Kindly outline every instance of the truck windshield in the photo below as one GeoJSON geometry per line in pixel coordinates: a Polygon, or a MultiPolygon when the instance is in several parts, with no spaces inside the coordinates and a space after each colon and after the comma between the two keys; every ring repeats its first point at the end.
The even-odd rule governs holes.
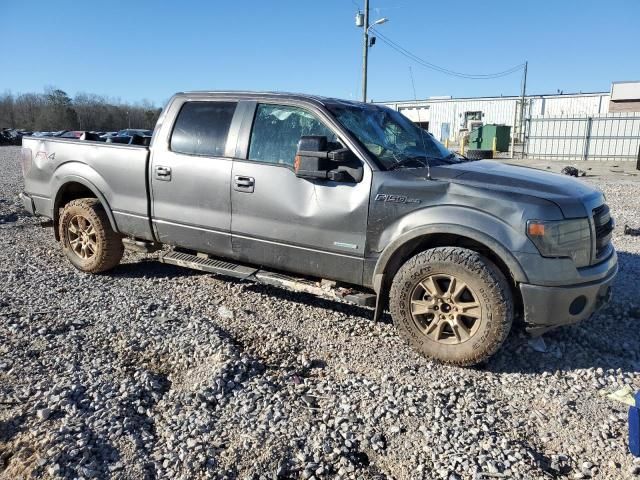
{"type": "Polygon", "coordinates": [[[421,168],[428,165],[433,166],[463,162],[463,160],[447,149],[428,132],[420,128],[399,112],[383,106],[360,104],[335,103],[327,106],[339,122],[357,138],[360,142],[379,162],[385,169],[390,170],[398,168],[421,168]]]}

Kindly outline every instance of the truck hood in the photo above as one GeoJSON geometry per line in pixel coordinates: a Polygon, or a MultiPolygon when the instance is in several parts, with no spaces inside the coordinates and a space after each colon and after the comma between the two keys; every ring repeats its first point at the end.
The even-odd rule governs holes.
{"type": "Polygon", "coordinates": [[[560,208],[566,218],[578,218],[590,215],[590,210],[603,202],[603,195],[599,190],[577,179],[567,176],[525,167],[515,166],[488,160],[481,160],[440,167],[432,168],[432,178],[446,180],[454,183],[492,190],[497,190],[536,197],[553,202],[560,208]]]}

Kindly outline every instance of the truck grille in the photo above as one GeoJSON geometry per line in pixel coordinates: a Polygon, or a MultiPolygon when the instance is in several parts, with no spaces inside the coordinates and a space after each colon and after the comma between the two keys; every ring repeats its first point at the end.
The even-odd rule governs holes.
{"type": "Polygon", "coordinates": [[[596,262],[606,256],[610,249],[613,227],[614,229],[614,221],[611,217],[609,207],[605,204],[604,204],[592,210],[595,230],[595,257],[596,262]]]}

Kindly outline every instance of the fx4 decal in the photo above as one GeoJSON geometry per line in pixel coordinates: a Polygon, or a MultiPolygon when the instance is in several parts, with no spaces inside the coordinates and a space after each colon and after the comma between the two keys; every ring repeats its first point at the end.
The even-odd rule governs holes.
{"type": "Polygon", "coordinates": [[[389,194],[377,194],[375,198],[375,202],[376,201],[388,202],[393,203],[412,204],[421,202],[421,200],[407,197],[403,195],[389,194]]]}

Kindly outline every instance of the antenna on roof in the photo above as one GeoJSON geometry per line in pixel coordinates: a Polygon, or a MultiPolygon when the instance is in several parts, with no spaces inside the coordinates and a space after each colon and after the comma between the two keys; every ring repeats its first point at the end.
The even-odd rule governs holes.
{"type": "Polygon", "coordinates": [[[427,154],[426,147],[424,139],[424,133],[420,116],[420,109],[417,103],[417,96],[416,92],[414,79],[411,66],[409,66],[410,76],[412,84],[414,96],[414,101],[417,107],[418,120],[421,139],[423,148],[423,152],[425,157],[427,169],[427,178],[431,181],[430,167],[430,163],[429,158],[427,154]]]}

